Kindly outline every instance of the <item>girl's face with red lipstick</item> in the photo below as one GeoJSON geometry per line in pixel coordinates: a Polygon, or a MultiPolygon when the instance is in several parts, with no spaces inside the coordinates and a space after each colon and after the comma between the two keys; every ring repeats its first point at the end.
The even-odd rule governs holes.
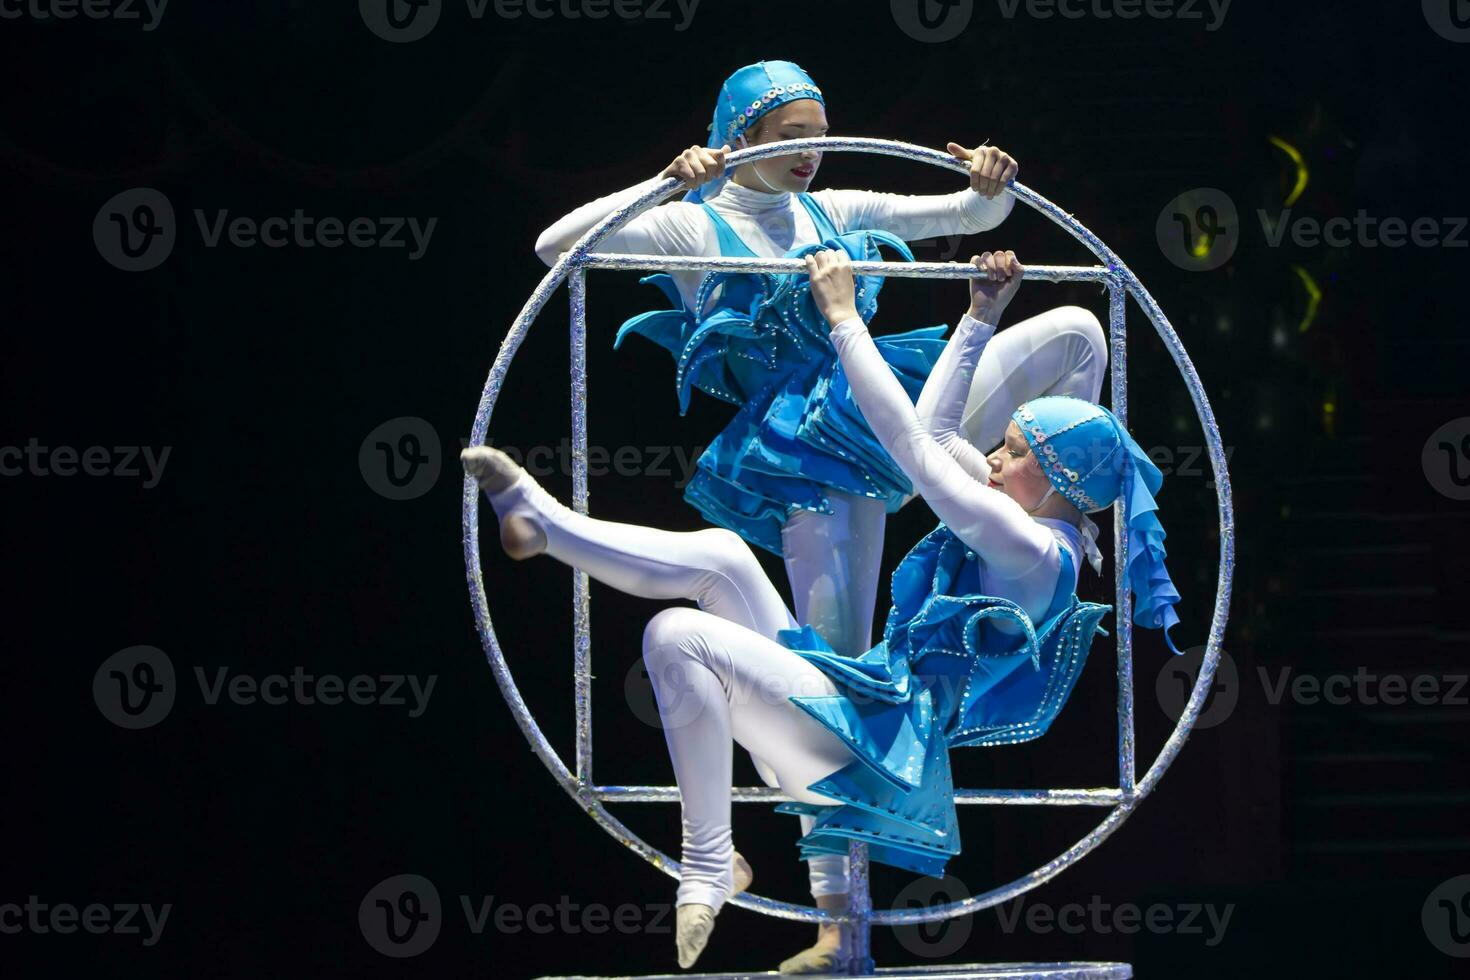
{"type": "Polygon", "coordinates": [[[1005,493],[1029,511],[1037,507],[1050,484],[1025,438],[1013,420],[1008,426],[1003,444],[987,456],[991,471],[988,485],[1005,493]]]}
{"type": "MultiPolygon", "coordinates": [[[[824,136],[829,131],[823,103],[813,99],[798,99],[787,103],[765,114],[746,133],[747,146],[788,140],[824,136]]],[[[810,150],[797,154],[775,157],[739,167],[734,178],[735,182],[750,189],[768,192],[803,192],[808,188],[820,164],[822,153],[810,150]]]]}

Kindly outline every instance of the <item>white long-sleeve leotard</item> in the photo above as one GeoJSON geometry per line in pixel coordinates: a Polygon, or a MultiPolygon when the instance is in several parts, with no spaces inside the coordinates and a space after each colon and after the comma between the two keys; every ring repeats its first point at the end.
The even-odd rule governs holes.
{"type": "MultiPolygon", "coordinates": [[[[863,190],[825,190],[812,192],[840,232],[859,230],[884,230],[906,241],[918,241],[937,236],[975,233],[997,227],[1014,207],[1014,198],[1007,193],[991,200],[968,188],[946,195],[904,195],[863,190]]],[[[780,257],[793,248],[819,242],[818,234],[809,214],[792,193],[772,193],[745,188],[731,181],[709,203],[752,250],[762,257],[780,257]]],[[[717,231],[699,205],[677,200],[649,209],[600,243],[595,251],[640,254],[705,256],[720,255],[717,231]]],[[[538,257],[549,266],[593,226],[615,210],[630,203],[665,178],[655,177],[577,208],[541,233],[535,246],[538,257]]],[[[691,308],[703,272],[675,272],[673,276],[686,303],[691,308]]]]}
{"type": "Polygon", "coordinates": [[[986,594],[1012,599],[1035,620],[1044,614],[1052,599],[1061,565],[1061,545],[1071,549],[1074,573],[1082,550],[1080,532],[1066,521],[1032,518],[1013,498],[987,485],[989,470],[984,455],[965,439],[958,422],[977,362],[995,327],[965,315],[924,387],[916,410],[876,347],[865,324],[858,317],[845,320],[833,328],[830,335],[858,404],[879,442],[910,478],[916,490],[954,534],[984,560],[980,589],[986,594]]]}

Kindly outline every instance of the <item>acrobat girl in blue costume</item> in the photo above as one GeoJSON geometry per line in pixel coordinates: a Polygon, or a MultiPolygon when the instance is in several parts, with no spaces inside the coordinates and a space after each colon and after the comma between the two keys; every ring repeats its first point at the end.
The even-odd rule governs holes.
{"type": "Polygon", "coordinates": [[[676,937],[680,965],[690,967],[703,948],[724,901],[750,883],[749,866],[734,851],[731,822],[732,748],[737,743],[757,757],[812,825],[801,841],[802,856],[835,856],[853,840],[867,842],[873,860],[936,876],[960,849],[948,755],[950,748],[1026,741],[1044,734],[1072,690],[1106,607],[1078,600],[1076,589],[1081,561],[1101,562],[1084,535],[1085,515],[1123,497],[1135,623],[1166,630],[1177,622],[1155,499],[1163,477],[1115,416],[1097,404],[1061,395],[1030,399],[1012,411],[1001,446],[987,456],[966,439],[960,427],[973,376],[1024,271],[1011,252],[976,256],[970,307],[914,404],[882,355],[858,312],[849,255],[838,248],[809,255],[809,313],[830,325],[829,337],[870,431],[942,521],[909,552],[892,577],[892,603],[881,643],[856,656],[836,651],[808,624],[798,624],[742,539],[724,528],[679,533],[598,520],[563,507],[499,450],[474,446],[462,456],[499,517],[502,546],[515,559],[545,553],[631,595],[696,601],[698,608],[665,609],[648,623],[642,644],[682,802],[682,867],[677,896],[676,937]]]}
{"type": "MultiPolygon", "coordinates": [[[[803,277],[683,273],[651,276],[673,306],[625,323],[617,341],[636,333],[665,347],[675,358],[678,402],[682,411],[695,388],[741,406],[701,457],[685,496],[708,520],[785,559],[795,613],[838,651],[856,656],[870,646],[886,516],[913,492],[909,481],[876,440],[857,408],[819,316],[801,303],[803,277]]],[[[720,89],[706,146],[688,148],[656,177],[578,208],[541,233],[535,250],[548,265],[598,222],[669,176],[683,177],[692,188],[683,200],[650,209],[604,240],[598,250],[661,255],[799,257],[824,244],[840,247],[854,258],[875,258],[881,244],[911,259],[906,241],[992,230],[1008,215],[1015,201],[1003,188],[1018,173],[1014,159],[995,147],[968,148],[951,142],[947,149],[970,166],[970,188],[949,195],[910,196],[859,190],[808,191],[822,158],[814,150],[740,166],[726,180],[724,156],[730,148],[827,134],[826,97],[805,71],[791,62],[767,61],[736,70],[720,89]]],[[[1106,343],[1095,315],[1068,305],[1016,324],[987,347],[964,400],[960,426],[968,442],[986,451],[999,443],[1015,404],[1045,394],[1096,399],[1106,367],[1106,343]]],[[[894,377],[911,397],[917,394],[943,346],[941,327],[876,337],[876,346],[894,377]]],[[[819,903],[845,906],[844,860],[837,858],[812,863],[811,888],[819,903]]],[[[881,280],[870,276],[857,284],[858,310],[865,322],[873,316],[881,280]]]]}

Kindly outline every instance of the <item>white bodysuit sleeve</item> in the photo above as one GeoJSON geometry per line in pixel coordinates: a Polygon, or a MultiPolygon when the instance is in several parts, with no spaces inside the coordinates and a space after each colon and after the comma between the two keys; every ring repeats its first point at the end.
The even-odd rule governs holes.
{"type": "Polygon", "coordinates": [[[974,375],[984,349],[996,330],[995,325],[977,320],[965,313],[944,349],[922,390],[916,405],[917,416],[927,431],[974,480],[985,483],[990,479],[990,467],[983,452],[968,442],[963,427],[963,417],[974,375]]]}
{"type": "Polygon", "coordinates": [[[915,489],[958,538],[981,555],[989,567],[1004,577],[1018,579],[1037,569],[1048,558],[1059,560],[1055,535],[1033,519],[1008,495],[977,482],[935,439],[920,420],[905,391],[877,349],[862,319],[854,317],[841,322],[831,330],[831,338],[861,412],[884,448],[914,484],[915,489]]]}
{"type": "Polygon", "coordinates": [[[841,231],[862,230],[885,230],[906,241],[919,241],[939,236],[976,233],[998,227],[1015,205],[1014,195],[1002,192],[996,199],[989,199],[967,187],[956,193],[944,195],[908,195],[862,190],[822,190],[813,194],[841,231]]]}
{"type": "MultiPolygon", "coordinates": [[[[639,254],[682,255],[718,254],[709,243],[715,240],[707,217],[697,205],[675,200],[649,209],[603,240],[594,251],[639,254]]],[[[541,233],[534,248],[538,257],[549,267],[585,233],[614,211],[632,202],[666,178],[654,177],[633,186],[590,202],[567,214],[541,233]]]]}

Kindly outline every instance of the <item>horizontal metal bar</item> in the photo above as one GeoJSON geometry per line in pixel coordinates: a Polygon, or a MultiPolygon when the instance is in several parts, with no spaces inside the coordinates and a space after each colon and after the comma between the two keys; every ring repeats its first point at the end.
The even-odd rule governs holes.
{"type": "MultiPolygon", "coordinates": [[[[625,270],[689,271],[711,270],[774,273],[804,273],[806,268],[803,260],[791,258],[680,256],[609,253],[588,253],[583,260],[584,267],[625,270]]],[[[886,262],[864,261],[851,263],[855,274],[875,274],[887,277],[961,279],[975,278],[974,265],[954,262],[886,262]]],[[[1049,282],[1110,281],[1113,274],[1103,266],[1037,266],[1026,267],[1023,279],[1049,282]]]]}
{"type": "MultiPolygon", "coordinates": [[[[1100,788],[1094,789],[1007,790],[956,790],[954,797],[956,804],[977,805],[1084,805],[1113,806],[1127,801],[1121,789],[1100,788]]],[[[592,788],[592,797],[609,802],[680,802],[680,795],[677,786],[598,786],[592,788]]],[[[732,802],[782,803],[790,801],[790,797],[776,789],[768,787],[734,787],[731,792],[732,802]]]]}

